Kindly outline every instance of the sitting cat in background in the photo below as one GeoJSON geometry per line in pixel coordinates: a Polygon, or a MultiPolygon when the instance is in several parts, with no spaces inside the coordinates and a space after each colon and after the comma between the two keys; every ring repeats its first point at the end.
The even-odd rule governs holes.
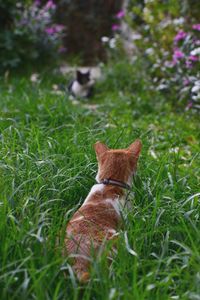
{"type": "Polygon", "coordinates": [[[75,97],[80,98],[87,98],[91,96],[94,84],[94,80],[92,79],[91,78],[90,70],[86,71],[88,72],[83,72],[79,70],[77,70],[76,75],[76,79],[71,82],[68,87],[68,91],[75,97]]]}

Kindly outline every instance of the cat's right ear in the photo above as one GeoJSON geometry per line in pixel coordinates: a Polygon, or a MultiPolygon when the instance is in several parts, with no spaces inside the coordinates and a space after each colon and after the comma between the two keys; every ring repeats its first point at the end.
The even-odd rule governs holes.
{"type": "Polygon", "coordinates": [[[94,144],[94,148],[96,153],[97,159],[101,157],[100,156],[108,150],[110,149],[104,144],[98,141],[99,142],[97,142],[94,144]]]}

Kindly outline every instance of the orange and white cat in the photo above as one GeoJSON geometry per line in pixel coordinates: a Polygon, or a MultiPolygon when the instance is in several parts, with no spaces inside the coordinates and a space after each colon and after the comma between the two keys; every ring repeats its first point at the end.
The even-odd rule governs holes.
{"type": "Polygon", "coordinates": [[[111,150],[104,144],[98,141],[94,146],[98,163],[98,172],[96,178],[97,184],[94,185],[81,207],[74,214],[68,224],[66,230],[65,247],[68,255],[74,256],[73,269],[79,281],[84,282],[89,279],[89,272],[90,260],[92,251],[96,253],[101,249],[106,240],[111,240],[115,235],[115,238],[122,222],[120,209],[124,206],[127,192],[131,187],[133,176],[136,170],[137,163],[142,145],[139,139],[134,142],[126,149],[111,150]]]}

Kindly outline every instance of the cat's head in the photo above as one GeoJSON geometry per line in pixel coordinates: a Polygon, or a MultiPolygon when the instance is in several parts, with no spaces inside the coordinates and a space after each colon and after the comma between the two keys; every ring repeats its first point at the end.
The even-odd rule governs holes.
{"type": "Polygon", "coordinates": [[[87,84],[90,80],[90,73],[89,69],[87,72],[82,72],[79,70],[77,70],[76,74],[76,78],[79,84],[83,85],[87,84]]]}
{"type": "Polygon", "coordinates": [[[96,177],[97,183],[105,179],[110,179],[122,181],[128,184],[132,184],[132,179],[137,167],[137,162],[141,151],[142,145],[141,141],[137,139],[134,143],[131,144],[128,148],[124,149],[120,149],[116,150],[110,149],[104,144],[98,141],[94,146],[98,163],[98,172],[96,177]]]}

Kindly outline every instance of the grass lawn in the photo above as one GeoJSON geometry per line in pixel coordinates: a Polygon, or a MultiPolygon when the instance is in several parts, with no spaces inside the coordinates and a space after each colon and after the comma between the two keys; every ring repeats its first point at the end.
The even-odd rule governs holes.
{"type": "Polygon", "coordinates": [[[149,299],[155,300],[174,299],[200,299],[200,220],[199,184],[200,174],[199,170],[200,150],[199,142],[200,128],[199,115],[177,109],[174,103],[178,102],[178,96],[174,95],[174,99],[168,99],[168,95],[153,90],[145,70],[137,65],[133,67],[123,62],[105,69],[105,79],[97,85],[96,94],[91,100],[73,104],[65,94],[59,95],[52,93],[52,84],[65,82],[66,78],[45,73],[41,75],[41,81],[37,84],[31,84],[29,77],[14,77],[5,82],[1,78],[0,91],[0,188],[0,299],[70,299],[132,299],[136,300],[149,299]],[[61,256],[61,244],[56,246],[57,235],[63,235],[67,221],[84,199],[95,182],[97,166],[93,145],[98,139],[105,142],[112,148],[122,148],[127,146],[138,137],[142,140],[143,146],[132,194],[130,198],[133,203],[133,209],[127,212],[127,218],[119,239],[118,252],[110,268],[106,264],[105,254],[99,262],[94,262],[91,272],[92,280],[85,286],[80,286],[73,277],[68,259],[61,256]],[[62,270],[66,271],[65,277],[62,270]]]}

